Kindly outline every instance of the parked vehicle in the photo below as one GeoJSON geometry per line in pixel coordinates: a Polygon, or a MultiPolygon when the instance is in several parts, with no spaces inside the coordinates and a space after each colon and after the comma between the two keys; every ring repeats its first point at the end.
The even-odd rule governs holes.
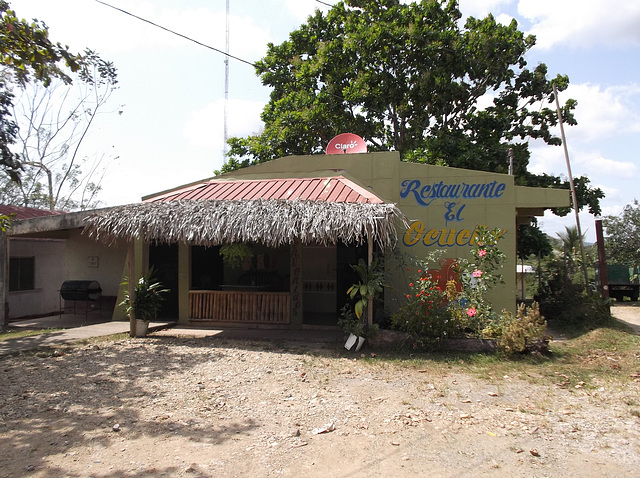
{"type": "Polygon", "coordinates": [[[640,295],[640,285],[638,278],[640,271],[640,266],[632,266],[624,264],[612,264],[607,266],[607,275],[609,290],[609,296],[619,301],[623,301],[626,296],[632,301],[637,301],[640,295]]]}

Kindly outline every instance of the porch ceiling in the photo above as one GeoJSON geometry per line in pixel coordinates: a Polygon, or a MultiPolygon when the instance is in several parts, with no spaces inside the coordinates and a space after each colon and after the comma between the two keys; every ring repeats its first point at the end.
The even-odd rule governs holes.
{"type": "Polygon", "coordinates": [[[210,246],[238,242],[260,242],[272,247],[298,242],[306,243],[335,244],[340,241],[347,243],[361,243],[369,238],[382,247],[393,247],[397,241],[396,220],[407,221],[395,204],[360,202],[333,202],[318,200],[251,199],[241,200],[161,200],[117,207],[91,214],[85,221],[85,232],[93,238],[107,243],[122,239],[129,241],[139,238],[149,242],[182,243],[210,246]]]}

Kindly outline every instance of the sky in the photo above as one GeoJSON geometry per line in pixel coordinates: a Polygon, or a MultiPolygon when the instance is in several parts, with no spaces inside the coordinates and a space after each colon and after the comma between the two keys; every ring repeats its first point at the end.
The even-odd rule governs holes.
{"type": "MultiPolygon", "coordinates": [[[[224,55],[226,36],[226,0],[103,0],[109,4],[212,47],[202,46],[92,0],[9,0],[18,17],[41,20],[48,25],[51,40],[70,46],[71,51],[94,50],[118,68],[119,87],[104,111],[123,110],[123,114],[102,114],[92,129],[85,147],[103,154],[108,167],[100,195],[103,207],[137,202],[146,195],[210,177],[223,165],[225,110],[225,72],[224,55]]],[[[460,8],[464,16],[483,17],[489,13],[505,24],[516,18],[520,31],[536,35],[537,43],[526,55],[530,68],[545,62],[551,77],[568,74],[571,86],[558,95],[562,103],[571,97],[579,103],[574,113],[579,125],[564,127],[572,176],[588,175],[592,186],[601,188],[607,196],[601,202],[603,216],[620,214],[624,206],[639,198],[636,177],[639,171],[640,96],[640,2],[623,0],[460,0],[460,8]]],[[[326,12],[333,0],[229,0],[229,53],[251,63],[265,56],[268,42],[278,44],[288,39],[289,33],[299,27],[317,9],[326,12]]],[[[229,81],[226,122],[229,137],[258,133],[261,127],[260,114],[269,97],[270,90],[262,85],[251,65],[232,59],[229,63],[229,81]]],[[[530,172],[567,176],[568,170],[563,148],[531,141],[530,172]]],[[[575,214],[560,218],[548,212],[538,221],[543,231],[553,236],[576,224],[575,214]]],[[[595,217],[585,212],[580,214],[580,225],[588,241],[595,241],[595,217]]]]}

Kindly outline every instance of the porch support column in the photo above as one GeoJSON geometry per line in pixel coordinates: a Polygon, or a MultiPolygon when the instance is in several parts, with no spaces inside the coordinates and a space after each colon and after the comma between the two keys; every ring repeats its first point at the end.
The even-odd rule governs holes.
{"type": "MultiPolygon", "coordinates": [[[[128,289],[129,297],[131,302],[135,301],[135,286],[137,279],[136,279],[135,256],[135,241],[133,238],[128,244],[128,289]]],[[[136,327],[135,316],[132,310],[129,314],[130,328],[130,336],[135,338],[136,332],[136,327]]]]}
{"type": "Polygon", "coordinates": [[[290,244],[290,322],[291,326],[301,328],[303,323],[303,308],[302,255],[302,244],[298,242],[290,244]]]}
{"type": "Polygon", "coordinates": [[[190,278],[190,251],[191,249],[189,245],[182,242],[178,244],[178,315],[177,319],[179,324],[188,324],[190,319],[189,314],[189,300],[190,278]]]}
{"type": "Polygon", "coordinates": [[[8,278],[9,251],[9,241],[6,232],[0,229],[0,325],[3,330],[7,326],[9,321],[8,300],[9,276],[8,278]]]}
{"type": "MultiPolygon", "coordinates": [[[[370,228],[368,231],[368,264],[369,271],[371,269],[373,260],[373,240],[370,228]]],[[[373,325],[373,300],[371,297],[368,299],[367,310],[367,321],[369,326],[373,325]]]]}

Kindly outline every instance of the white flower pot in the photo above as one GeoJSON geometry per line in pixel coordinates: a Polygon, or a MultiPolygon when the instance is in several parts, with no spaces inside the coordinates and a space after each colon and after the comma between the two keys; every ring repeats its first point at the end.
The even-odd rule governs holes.
{"type": "Polygon", "coordinates": [[[135,334],[136,337],[146,337],[147,335],[148,330],[149,322],[142,320],[136,319],[135,334]]]}
{"type": "Polygon", "coordinates": [[[364,337],[354,335],[354,334],[350,333],[348,338],[344,345],[345,349],[356,352],[360,350],[365,341],[364,337]]]}

